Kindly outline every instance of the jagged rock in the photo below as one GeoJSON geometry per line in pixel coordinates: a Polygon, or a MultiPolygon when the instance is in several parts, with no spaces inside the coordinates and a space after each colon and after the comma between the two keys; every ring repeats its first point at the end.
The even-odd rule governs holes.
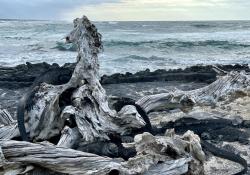
{"type": "MultiPolygon", "coordinates": [[[[180,69],[166,70],[160,69],[152,72],[148,69],[133,74],[128,72],[124,74],[116,73],[112,75],[106,76],[108,75],[103,75],[100,80],[101,84],[111,84],[128,83],[145,82],[168,81],[196,82],[210,83],[216,80],[216,73],[213,69],[213,67],[209,65],[207,66],[198,65],[196,66],[192,66],[185,69],[180,69]]],[[[32,64],[28,62],[25,64],[19,65],[15,67],[0,67],[0,88],[7,88],[16,89],[30,86],[35,79],[35,78],[39,76],[45,72],[55,68],[59,68],[60,66],[55,63],[51,65],[47,63],[40,63],[32,64]]],[[[237,65],[218,65],[219,68],[228,71],[233,71],[231,70],[240,71],[245,70],[246,72],[250,72],[248,65],[241,65],[235,64],[237,65]]],[[[73,72],[76,63],[66,63],[61,67],[69,70],[73,72]]]]}

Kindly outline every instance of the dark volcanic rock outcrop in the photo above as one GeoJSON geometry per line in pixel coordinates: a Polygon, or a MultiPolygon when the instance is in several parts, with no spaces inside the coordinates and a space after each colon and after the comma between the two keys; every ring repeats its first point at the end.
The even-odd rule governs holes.
{"type": "MultiPolygon", "coordinates": [[[[36,77],[40,76],[43,73],[52,69],[58,68],[60,67],[59,65],[55,63],[51,65],[47,63],[43,62],[43,63],[32,64],[27,62],[26,64],[22,64],[15,67],[0,67],[0,88],[16,89],[21,88],[28,87],[32,84],[36,77]]],[[[73,66],[64,65],[69,67],[67,68],[73,71],[73,66]]]]}
{"type": "MultiPolygon", "coordinates": [[[[145,71],[140,71],[134,74],[128,72],[124,74],[116,73],[110,76],[104,75],[101,78],[101,83],[104,84],[134,83],[141,82],[171,81],[191,82],[208,83],[215,81],[216,77],[216,72],[212,68],[212,66],[198,65],[182,69],[164,70],[162,69],[156,70],[152,72],[148,69],[144,70],[145,71]]],[[[36,77],[37,77],[45,72],[55,68],[59,68],[60,66],[55,63],[51,65],[45,62],[41,63],[34,64],[28,63],[16,66],[16,67],[0,67],[0,88],[16,89],[30,86],[36,77]]],[[[224,70],[228,71],[235,70],[239,71],[240,70],[244,70],[250,72],[248,65],[241,65],[235,64],[237,65],[218,65],[218,67],[224,70]]],[[[69,69],[72,73],[76,64],[71,63],[67,63],[61,67],[69,69]]]]}
{"type": "MultiPolygon", "coordinates": [[[[152,72],[148,69],[144,71],[140,71],[134,74],[130,73],[122,74],[118,73],[108,76],[106,75],[102,76],[101,80],[102,84],[108,84],[129,83],[144,82],[165,81],[172,81],[193,82],[208,83],[208,84],[216,80],[216,73],[210,65],[204,66],[206,65],[198,65],[190,67],[189,67],[185,69],[177,69],[169,70],[159,69],[152,72]]],[[[224,70],[227,71],[233,71],[231,70],[239,71],[244,70],[248,72],[250,71],[250,70],[247,64],[245,65],[241,65],[237,64],[235,65],[218,65],[219,68],[224,70]]]]}

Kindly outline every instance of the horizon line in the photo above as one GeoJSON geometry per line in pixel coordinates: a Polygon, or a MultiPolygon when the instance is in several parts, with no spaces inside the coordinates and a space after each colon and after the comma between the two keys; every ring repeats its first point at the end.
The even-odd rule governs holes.
{"type": "MultiPolygon", "coordinates": [[[[212,22],[216,21],[220,22],[227,21],[250,21],[250,19],[227,19],[205,20],[199,20],[201,19],[193,20],[91,20],[89,17],[90,21],[97,22],[212,22]]],[[[1,18],[0,16],[0,20],[19,21],[55,21],[70,22],[70,20],[56,19],[34,19],[22,18],[24,19],[18,18],[1,18]]],[[[74,20],[73,18],[72,21],[74,20]]]]}

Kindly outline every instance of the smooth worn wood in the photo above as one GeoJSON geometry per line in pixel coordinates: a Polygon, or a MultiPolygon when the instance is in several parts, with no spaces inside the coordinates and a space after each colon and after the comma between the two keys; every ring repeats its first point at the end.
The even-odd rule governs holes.
{"type": "Polygon", "coordinates": [[[191,110],[195,106],[214,106],[219,101],[229,102],[237,98],[249,95],[250,80],[250,76],[243,71],[241,72],[236,72],[232,71],[218,78],[216,81],[209,85],[202,88],[190,91],[186,91],[176,90],[172,92],[153,95],[146,96],[138,100],[136,103],[142,107],[145,111],[149,112],[154,110],[163,109],[172,109],[179,108],[183,110],[183,111],[187,111],[191,110]]]}
{"type": "Polygon", "coordinates": [[[0,173],[10,173],[15,174],[22,173],[26,171],[31,171],[34,167],[38,166],[55,172],[71,174],[78,174],[82,175],[89,174],[101,175],[106,174],[113,174],[117,173],[122,174],[141,174],[148,171],[154,174],[172,173],[177,175],[190,172],[188,167],[192,165],[196,172],[198,172],[193,174],[203,174],[203,168],[202,164],[204,160],[204,154],[199,143],[199,137],[190,132],[186,132],[183,136],[175,136],[174,132],[171,136],[154,136],[148,133],[144,133],[136,136],[134,142],[126,145],[128,147],[134,147],[137,152],[136,156],[125,162],[121,159],[113,159],[106,157],[102,157],[97,155],[75,150],[68,148],[57,146],[47,142],[37,143],[32,143],[21,141],[4,140],[0,141],[0,167],[4,170],[0,173]],[[178,143],[177,147],[174,145],[178,143]],[[164,165],[164,168],[160,168],[164,165]]]}
{"type": "Polygon", "coordinates": [[[18,129],[16,120],[14,120],[8,111],[4,109],[2,111],[0,108],[0,139],[6,139],[8,140],[19,136],[20,135],[18,129]]]}

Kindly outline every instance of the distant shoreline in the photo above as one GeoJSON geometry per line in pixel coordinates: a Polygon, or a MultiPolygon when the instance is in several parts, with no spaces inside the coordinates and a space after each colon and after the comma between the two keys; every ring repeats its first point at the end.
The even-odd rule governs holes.
{"type": "MultiPolygon", "coordinates": [[[[127,20],[118,20],[120,21],[114,20],[104,20],[100,21],[98,20],[93,20],[93,22],[222,22],[239,21],[250,21],[249,19],[233,19],[227,20],[220,19],[216,20],[143,20],[139,21],[133,20],[135,21],[127,20]]],[[[54,21],[67,22],[71,22],[71,20],[55,19],[24,19],[8,18],[0,18],[0,22],[1,20],[4,21],[54,21]]]]}

